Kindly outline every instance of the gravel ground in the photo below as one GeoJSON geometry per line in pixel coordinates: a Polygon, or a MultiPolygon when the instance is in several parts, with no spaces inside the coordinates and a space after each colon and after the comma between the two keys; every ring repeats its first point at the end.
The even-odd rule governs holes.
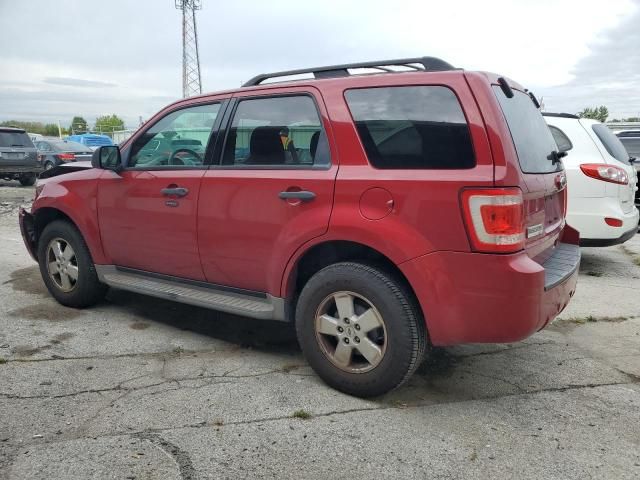
{"type": "Polygon", "coordinates": [[[16,479],[111,478],[117,479],[294,478],[507,478],[640,478],[640,235],[623,246],[584,250],[578,290],[570,306],[551,327],[521,343],[439,349],[404,388],[377,400],[361,400],[341,394],[323,385],[302,359],[292,328],[281,324],[255,321],[112,290],[104,303],[83,312],[59,306],[46,292],[35,264],[27,255],[17,225],[17,206],[33,197],[33,189],[0,180],[0,424],[0,478],[16,479]]]}

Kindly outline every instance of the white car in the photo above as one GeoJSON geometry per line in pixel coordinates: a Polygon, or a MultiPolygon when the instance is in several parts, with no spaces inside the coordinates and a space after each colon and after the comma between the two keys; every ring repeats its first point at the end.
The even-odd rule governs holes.
{"type": "Polygon", "coordinates": [[[620,141],[605,125],[595,120],[580,118],[574,115],[562,113],[543,113],[558,146],[559,151],[564,151],[568,154],[562,159],[566,169],[568,194],[567,209],[567,223],[579,231],[582,246],[607,246],[623,243],[638,232],[639,212],[633,204],[638,181],[636,171],[629,159],[629,155],[620,141]]]}

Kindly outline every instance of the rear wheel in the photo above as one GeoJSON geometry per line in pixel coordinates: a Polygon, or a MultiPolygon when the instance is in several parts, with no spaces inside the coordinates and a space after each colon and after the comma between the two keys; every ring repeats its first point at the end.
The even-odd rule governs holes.
{"type": "Polygon", "coordinates": [[[46,161],[44,165],[44,171],[49,170],[54,167],[54,164],[50,161],[46,161]]]}
{"type": "Polygon", "coordinates": [[[80,233],[75,226],[66,221],[56,220],[47,225],[40,236],[38,244],[38,256],[41,275],[51,295],[61,304],[72,307],[81,308],[95,304],[104,297],[107,287],[99,281],[88,249],[80,233]]]}
{"type": "Polygon", "coordinates": [[[427,340],[425,322],[402,282],[380,269],[363,264],[346,262],[328,266],[313,276],[304,287],[298,301],[296,313],[296,329],[301,348],[311,366],[326,383],[340,391],[356,396],[369,397],[383,394],[403,384],[411,375],[423,359],[427,340]]]}
{"type": "Polygon", "coordinates": [[[19,177],[19,181],[22,186],[32,186],[34,185],[36,181],[36,177],[35,173],[27,173],[29,174],[24,174],[19,177]]]}

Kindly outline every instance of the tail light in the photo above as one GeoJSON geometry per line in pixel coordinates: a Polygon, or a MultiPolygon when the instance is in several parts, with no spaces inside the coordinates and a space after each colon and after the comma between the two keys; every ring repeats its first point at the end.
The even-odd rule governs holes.
{"type": "Polygon", "coordinates": [[[519,188],[487,188],[485,189],[467,189],[462,191],[462,202],[465,221],[473,251],[488,252],[509,253],[523,250],[525,242],[524,205],[522,193],[519,188]]]}
{"type": "Polygon", "coordinates": [[[581,164],[580,168],[584,174],[590,177],[607,182],[625,185],[629,183],[629,180],[627,172],[621,168],[615,166],[604,164],[581,164]]]}
{"type": "Polygon", "coordinates": [[[70,153],[61,153],[63,154],[58,154],[57,156],[61,161],[65,162],[74,161],[75,159],[75,155],[70,153]]]}
{"type": "Polygon", "coordinates": [[[615,227],[622,227],[623,225],[623,221],[617,218],[605,217],[604,220],[607,225],[615,227]]]}

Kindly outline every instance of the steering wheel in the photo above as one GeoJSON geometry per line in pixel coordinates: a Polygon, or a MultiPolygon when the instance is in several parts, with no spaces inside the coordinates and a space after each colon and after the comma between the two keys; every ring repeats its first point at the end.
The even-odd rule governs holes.
{"type": "Polygon", "coordinates": [[[172,154],[168,161],[168,165],[185,165],[184,159],[177,157],[177,154],[182,153],[186,153],[198,159],[199,163],[202,164],[203,160],[199,154],[193,150],[185,148],[180,148],[172,153],[172,154]]]}

